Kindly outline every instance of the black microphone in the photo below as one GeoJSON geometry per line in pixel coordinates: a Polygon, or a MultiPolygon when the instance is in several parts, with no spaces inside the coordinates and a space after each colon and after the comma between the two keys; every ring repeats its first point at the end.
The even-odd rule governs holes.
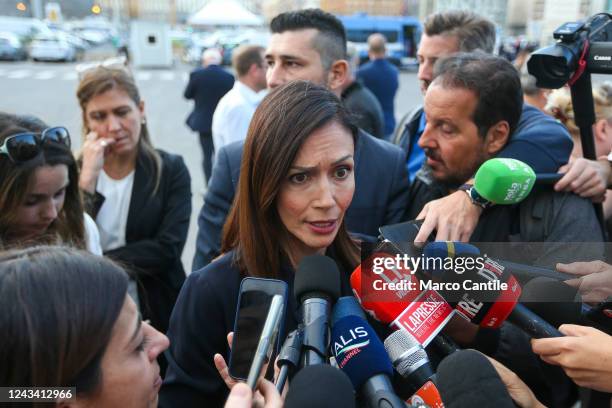
{"type": "Polygon", "coordinates": [[[443,360],[438,367],[437,374],[438,385],[445,408],[476,408],[480,407],[515,408],[515,404],[495,369],[485,356],[474,350],[460,350],[450,355],[443,360]]]}
{"type": "MultiPolygon", "coordinates": [[[[429,282],[455,309],[461,316],[481,327],[490,328],[499,328],[506,319],[532,337],[537,338],[558,337],[563,336],[556,328],[518,302],[521,292],[521,288],[516,279],[506,267],[490,258],[483,257],[471,253],[463,255],[459,254],[450,257],[455,261],[454,265],[465,265],[460,272],[457,266],[455,270],[444,267],[436,273],[441,282],[437,283],[429,282]]],[[[431,256],[430,260],[441,256],[439,251],[435,257],[431,256]]]]}
{"type": "Polygon", "coordinates": [[[284,408],[335,408],[339,407],[356,408],[354,390],[350,380],[342,371],[329,365],[320,364],[305,367],[299,371],[291,381],[284,403],[284,408]]]}
{"type": "Polygon", "coordinates": [[[301,320],[303,328],[303,337],[302,354],[300,363],[301,367],[318,364],[326,364],[328,356],[331,307],[340,294],[340,275],[336,263],[330,258],[320,255],[305,256],[297,267],[294,284],[294,290],[295,298],[300,305],[301,320]]]}
{"type": "Polygon", "coordinates": [[[395,393],[391,381],[393,374],[393,369],[382,343],[366,320],[354,315],[348,315],[339,319],[332,328],[332,348],[337,364],[350,379],[354,387],[359,393],[365,405],[371,408],[404,408],[405,404],[395,393]]]}
{"type": "Polygon", "coordinates": [[[590,326],[610,334],[612,333],[612,316],[607,316],[600,312],[600,307],[592,307],[583,303],[577,288],[568,285],[562,282],[553,279],[543,278],[535,278],[527,283],[524,287],[520,298],[520,302],[556,327],[566,323],[590,326]]]}
{"type": "Polygon", "coordinates": [[[299,365],[303,340],[303,335],[302,328],[298,327],[289,334],[284,342],[277,359],[277,365],[280,369],[280,370],[276,385],[278,391],[282,393],[283,388],[287,379],[290,370],[292,371],[299,367],[299,365]]]}

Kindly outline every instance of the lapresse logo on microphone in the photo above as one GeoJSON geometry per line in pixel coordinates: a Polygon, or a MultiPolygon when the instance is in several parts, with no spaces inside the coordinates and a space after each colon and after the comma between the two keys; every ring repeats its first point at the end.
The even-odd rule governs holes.
{"type": "Polygon", "coordinates": [[[366,347],[370,344],[370,340],[368,332],[364,326],[358,326],[357,327],[346,329],[335,338],[332,345],[334,353],[338,366],[342,368],[355,356],[361,352],[366,347]]]}

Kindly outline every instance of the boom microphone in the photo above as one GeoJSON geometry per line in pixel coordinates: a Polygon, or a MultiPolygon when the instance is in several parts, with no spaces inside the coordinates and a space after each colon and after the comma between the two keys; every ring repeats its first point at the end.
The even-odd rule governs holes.
{"type": "Polygon", "coordinates": [[[337,364],[348,376],[354,387],[360,394],[367,406],[373,408],[385,407],[390,408],[404,408],[405,404],[395,393],[391,381],[393,374],[393,369],[382,343],[367,321],[357,316],[345,316],[337,321],[332,328],[332,348],[337,364]]]}
{"type": "Polygon", "coordinates": [[[297,267],[294,284],[294,292],[296,300],[300,304],[301,320],[303,327],[303,338],[302,353],[300,367],[318,364],[326,364],[328,356],[330,311],[333,304],[340,294],[340,275],[336,263],[330,258],[320,255],[305,256],[297,267]]]}

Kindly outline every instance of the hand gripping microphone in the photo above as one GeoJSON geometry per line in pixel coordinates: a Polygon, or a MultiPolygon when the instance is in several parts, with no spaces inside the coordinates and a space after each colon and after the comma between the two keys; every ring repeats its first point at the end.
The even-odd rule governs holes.
{"type": "Polygon", "coordinates": [[[405,404],[394,392],[391,380],[393,373],[393,369],[382,343],[367,321],[357,316],[348,315],[338,320],[332,328],[332,348],[337,364],[348,377],[366,405],[371,408],[404,408],[405,404]]]}
{"type": "Polygon", "coordinates": [[[336,263],[330,258],[320,255],[311,255],[303,258],[297,268],[294,284],[294,291],[295,297],[300,307],[301,319],[303,330],[302,354],[300,363],[301,367],[318,364],[326,364],[328,356],[330,311],[333,304],[340,295],[340,276],[336,263]]]}
{"type": "Polygon", "coordinates": [[[432,408],[443,408],[441,397],[436,387],[436,377],[426,352],[420,343],[411,335],[407,332],[402,330],[398,330],[387,337],[384,342],[384,346],[389,356],[396,371],[409,383],[412,388],[413,397],[408,401],[412,404],[424,404],[432,408]]]}
{"type": "Polygon", "coordinates": [[[291,382],[284,403],[284,408],[339,408],[337,407],[355,408],[355,396],[353,387],[348,377],[340,370],[329,365],[320,364],[305,367],[298,372],[291,382]]]}
{"type": "Polygon", "coordinates": [[[514,403],[501,379],[493,366],[485,356],[474,350],[461,350],[446,357],[439,365],[437,371],[437,382],[445,408],[471,408],[480,407],[515,408],[514,403]]]}

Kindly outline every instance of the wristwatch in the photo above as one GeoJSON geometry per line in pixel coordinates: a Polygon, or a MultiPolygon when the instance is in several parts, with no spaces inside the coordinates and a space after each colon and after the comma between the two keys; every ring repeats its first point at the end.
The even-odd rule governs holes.
{"type": "Polygon", "coordinates": [[[484,209],[491,207],[494,204],[480,195],[476,190],[472,184],[466,183],[459,187],[459,190],[466,192],[470,199],[472,203],[484,209]]]}

